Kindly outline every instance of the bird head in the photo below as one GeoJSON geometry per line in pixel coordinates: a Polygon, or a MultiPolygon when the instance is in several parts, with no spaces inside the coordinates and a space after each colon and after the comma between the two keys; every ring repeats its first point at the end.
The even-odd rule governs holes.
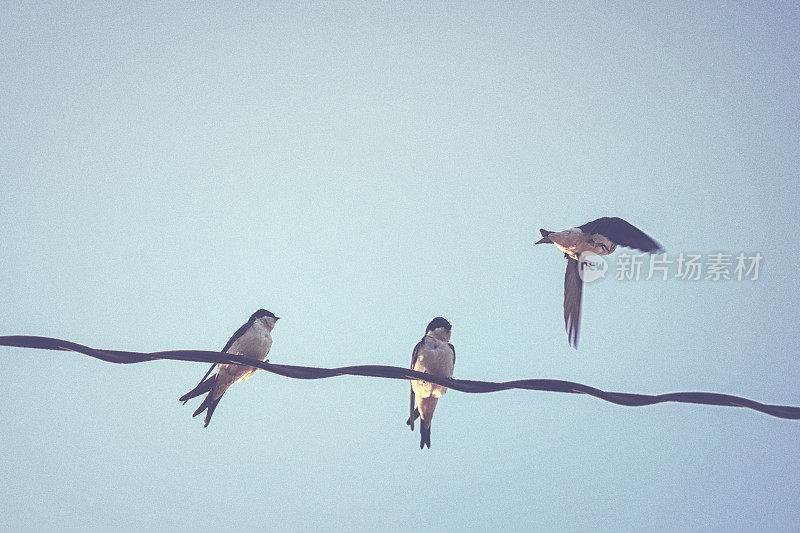
{"type": "Polygon", "coordinates": [[[428,325],[426,329],[426,335],[431,335],[445,342],[449,341],[451,334],[452,325],[447,320],[442,317],[435,317],[428,325]]]}
{"type": "Polygon", "coordinates": [[[279,318],[271,312],[264,309],[260,309],[250,316],[249,322],[253,323],[253,322],[257,321],[261,322],[270,332],[274,327],[276,322],[279,318]]]}

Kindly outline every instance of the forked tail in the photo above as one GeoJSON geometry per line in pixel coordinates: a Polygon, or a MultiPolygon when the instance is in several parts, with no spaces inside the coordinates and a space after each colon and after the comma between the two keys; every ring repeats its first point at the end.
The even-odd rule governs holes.
{"type": "Polygon", "coordinates": [[[424,449],[426,445],[429,449],[431,445],[430,435],[431,429],[430,423],[423,420],[420,425],[420,432],[421,436],[420,445],[420,449],[424,449]]]}
{"type": "Polygon", "coordinates": [[[554,232],[548,231],[540,228],[540,232],[542,236],[542,239],[541,239],[534,244],[538,244],[547,243],[551,243],[553,242],[549,239],[549,235],[554,232]]]}
{"type": "Polygon", "coordinates": [[[194,417],[207,410],[205,420],[204,427],[208,426],[211,418],[216,407],[221,399],[222,396],[216,399],[217,400],[212,399],[212,395],[210,391],[209,393],[205,398],[202,403],[198,408],[192,415],[194,417]]]}
{"type": "Polygon", "coordinates": [[[213,377],[200,382],[196,387],[178,399],[185,404],[188,400],[196,397],[208,392],[214,387],[215,381],[216,376],[213,377]]]}

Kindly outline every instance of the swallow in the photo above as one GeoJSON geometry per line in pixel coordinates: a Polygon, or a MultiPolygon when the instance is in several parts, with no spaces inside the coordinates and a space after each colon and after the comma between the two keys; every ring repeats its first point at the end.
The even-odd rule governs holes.
{"type": "MultiPolygon", "coordinates": [[[[265,361],[272,344],[271,332],[279,318],[269,311],[260,308],[232,336],[221,351],[226,353],[243,356],[258,360],[265,361]]],[[[235,382],[249,379],[257,369],[256,367],[234,364],[221,364],[217,372],[212,377],[208,377],[216,365],[214,364],[195,388],[181,397],[180,401],[185,402],[202,394],[208,393],[204,400],[192,416],[197,416],[205,410],[206,414],[204,427],[207,427],[219,401],[228,388],[235,382]]]]}
{"type": "MultiPolygon", "coordinates": [[[[455,359],[455,349],[450,342],[452,325],[443,317],[436,317],[428,324],[425,334],[420,342],[416,344],[412,354],[411,370],[428,373],[435,376],[451,378],[453,374],[455,359]]],[[[437,404],[440,397],[448,391],[447,387],[421,380],[412,380],[410,384],[410,415],[406,423],[414,432],[414,421],[421,416],[420,431],[420,449],[431,446],[430,435],[431,421],[437,404]]]]}
{"type": "Polygon", "coordinates": [[[619,217],[603,217],[578,227],[559,232],[555,232],[539,229],[542,237],[536,244],[552,243],[564,254],[568,261],[565,274],[564,293],[564,319],[569,343],[577,349],[579,328],[580,324],[583,281],[580,270],[584,265],[580,263],[580,255],[585,252],[592,252],[601,256],[610,254],[615,251],[618,245],[635,249],[652,254],[663,253],[664,249],[659,243],[631,224],[619,217]]]}

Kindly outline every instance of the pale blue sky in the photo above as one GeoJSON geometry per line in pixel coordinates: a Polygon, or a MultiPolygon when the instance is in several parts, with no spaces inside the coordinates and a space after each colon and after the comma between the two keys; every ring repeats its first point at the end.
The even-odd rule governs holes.
{"type": "MultiPolygon", "coordinates": [[[[797,327],[800,141],[800,11],[795,4],[591,3],[561,9],[513,2],[500,5],[339,3],[336,7],[288,4],[241,8],[226,4],[21,5],[4,1],[0,18],[0,250],[0,334],[52,335],[96,347],[128,350],[219,349],[252,312],[263,306],[282,317],[274,332],[272,362],[326,366],[373,363],[406,366],[428,320],[439,314],[452,321],[459,378],[499,380],[543,377],[578,381],[608,390],[650,393],[703,390],[743,395],[763,402],[800,405],[797,327]],[[568,347],[562,314],[564,260],[552,247],[534,246],[539,227],[561,230],[605,215],[624,217],[658,239],[670,253],[762,253],[759,281],[602,281],[586,286],[580,350],[568,347]]],[[[3,348],[5,402],[0,413],[0,530],[66,530],[451,529],[790,531],[800,529],[800,425],[745,410],[683,405],[625,408],[582,396],[516,391],[485,395],[447,394],[436,411],[430,451],[407,429],[407,383],[350,377],[308,382],[261,373],[229,390],[206,429],[177,398],[195,385],[207,366],[177,361],[115,366],[74,354],[3,348]]]]}

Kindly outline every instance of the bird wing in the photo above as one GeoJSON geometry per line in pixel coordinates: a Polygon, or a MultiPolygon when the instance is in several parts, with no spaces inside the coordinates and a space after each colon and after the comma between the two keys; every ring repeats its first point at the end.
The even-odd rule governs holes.
{"type": "Polygon", "coordinates": [[[249,321],[238,328],[236,331],[228,341],[224,347],[221,351],[227,353],[235,341],[245,333],[250,325],[249,321]]]}
{"type": "Polygon", "coordinates": [[[206,375],[195,388],[184,395],[178,400],[181,401],[185,404],[188,400],[210,391],[213,387],[215,382],[216,376],[206,379],[206,375]]]}
{"type": "Polygon", "coordinates": [[[419,352],[423,345],[424,339],[423,339],[415,345],[412,355],[411,369],[413,370],[417,359],[419,354],[419,352]]]}
{"type": "Polygon", "coordinates": [[[583,283],[579,273],[579,261],[568,257],[568,262],[565,274],[564,293],[564,312],[565,328],[568,334],[568,341],[573,347],[577,348],[579,328],[580,324],[582,295],[582,287],[583,283]]]}
{"type": "MultiPolygon", "coordinates": [[[[227,353],[233,344],[238,338],[244,334],[250,324],[249,322],[241,325],[228,341],[224,347],[221,351],[227,353]]],[[[198,385],[198,388],[202,384],[215,368],[218,363],[213,363],[198,385]]],[[[184,400],[184,405],[186,402],[184,400]]]]}
{"type": "Polygon", "coordinates": [[[455,363],[455,349],[453,345],[454,344],[449,344],[449,346],[451,349],[453,353],[453,366],[455,363]]]}
{"type": "Polygon", "coordinates": [[[642,231],[626,221],[617,217],[602,217],[578,227],[585,233],[590,234],[595,234],[599,233],[619,245],[640,250],[644,252],[653,253],[661,253],[664,251],[661,245],[642,231]]]}
{"type": "MultiPolygon", "coordinates": [[[[419,415],[419,413],[416,408],[414,391],[409,380],[410,390],[410,415],[407,424],[410,425],[412,432],[414,429],[414,422],[419,415]]],[[[411,368],[413,371],[418,355],[418,353],[423,343],[421,340],[419,343],[417,343],[413,351],[412,357],[411,368]]]]}
{"type": "MultiPolygon", "coordinates": [[[[218,363],[213,363],[202,379],[200,381],[194,390],[199,390],[204,384],[211,373],[214,369],[218,363]]],[[[195,396],[190,396],[188,395],[195,391],[192,391],[180,399],[181,402],[182,400],[184,404],[190,399],[195,396]]],[[[212,378],[207,381],[212,382],[211,387],[213,387],[213,382],[215,378],[212,378]]],[[[210,390],[210,387],[207,389],[210,390]]]]}

